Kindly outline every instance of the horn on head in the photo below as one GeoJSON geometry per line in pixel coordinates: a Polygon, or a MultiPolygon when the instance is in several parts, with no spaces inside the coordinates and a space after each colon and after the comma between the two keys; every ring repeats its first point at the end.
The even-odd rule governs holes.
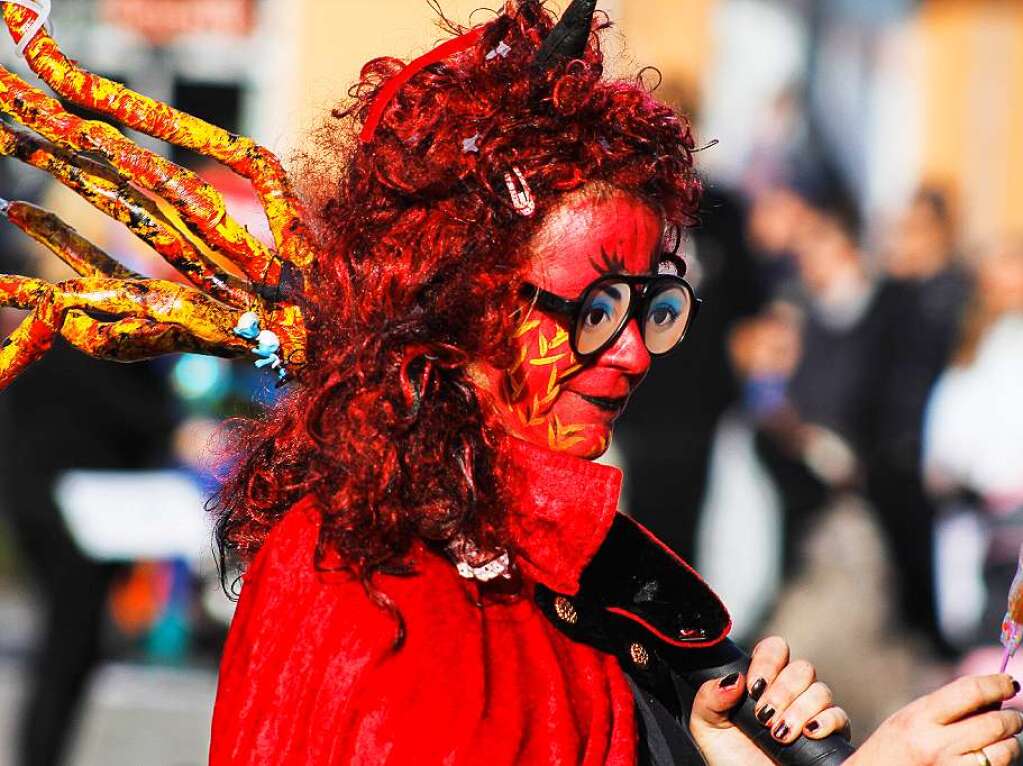
{"type": "Polygon", "coordinates": [[[581,58],[584,54],[591,30],[593,18],[598,0],[573,0],[562,17],[543,42],[534,59],[534,65],[540,68],[547,68],[560,60],[581,58]]]}

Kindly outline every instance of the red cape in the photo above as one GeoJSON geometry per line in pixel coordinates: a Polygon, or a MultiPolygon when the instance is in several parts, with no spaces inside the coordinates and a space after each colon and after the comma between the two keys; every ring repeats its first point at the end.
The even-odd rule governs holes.
{"type": "Polygon", "coordinates": [[[289,764],[545,764],[633,764],[637,755],[633,696],[615,658],[563,636],[541,612],[530,595],[533,582],[574,594],[579,575],[605,537],[615,514],[621,479],[618,470],[519,443],[512,445],[520,490],[510,514],[515,558],[528,583],[521,597],[512,601],[487,599],[479,606],[477,585],[461,578],[448,558],[418,544],[410,555],[416,574],[410,577],[379,576],[375,585],[393,599],[407,623],[406,642],[398,652],[392,650],[396,622],[369,600],[360,582],[345,574],[318,572],[313,563],[320,515],[311,499],[301,502],[276,526],[245,575],[243,589],[224,653],[213,723],[210,763],[214,766],[289,764]]]}

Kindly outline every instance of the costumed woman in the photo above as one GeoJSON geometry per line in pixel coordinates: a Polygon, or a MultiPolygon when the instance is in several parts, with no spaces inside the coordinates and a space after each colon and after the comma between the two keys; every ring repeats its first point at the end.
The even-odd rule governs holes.
{"type": "MultiPolygon", "coordinates": [[[[787,761],[786,749],[847,733],[847,718],[806,661],[791,661],[784,640],[760,642],[748,667],[685,689],[689,660],[726,646],[728,612],[690,568],[616,508],[620,474],[590,461],[607,449],[615,419],[655,358],[680,344],[697,315],[678,232],[695,218],[699,193],[689,126],[637,82],[603,80],[595,0],[575,0],[558,23],[538,0],[519,0],[481,27],[453,28],[454,38],[410,65],[387,57],[367,63],[349,106],[322,135],[334,173],[307,167],[302,198],[319,201],[306,217],[280,165],[266,150],[82,70],[63,56],[26,2],[5,5],[4,16],[32,69],[67,99],[133,128],[217,159],[251,180],[267,211],[276,246],[266,249],[228,216],[217,193],[191,174],[133,144],[102,122],[81,120],[7,72],[0,73],[0,109],[35,132],[4,130],[6,153],[44,169],[129,226],[181,270],[189,285],[144,279],[123,269],[59,221],[21,202],[7,205],[7,217],[77,268],[82,278],[55,285],[13,276],[3,278],[5,301],[31,311],[0,353],[0,385],[41,355],[57,334],[90,354],[125,361],[178,350],[251,355],[287,388],[278,406],[236,430],[234,468],[218,498],[218,537],[223,554],[243,566],[241,596],[223,657],[210,754],[211,764],[762,764],[787,761]],[[176,214],[157,209],[139,189],[165,198],[176,214]]],[[[995,708],[1019,689],[1008,675],[964,678],[898,712],[845,761],[856,764],[1009,764],[1018,752],[1019,714],[995,708]]]]}

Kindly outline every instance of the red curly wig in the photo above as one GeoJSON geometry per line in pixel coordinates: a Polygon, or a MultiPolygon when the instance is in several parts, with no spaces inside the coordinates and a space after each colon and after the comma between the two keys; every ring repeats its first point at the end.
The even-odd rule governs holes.
{"type": "MultiPolygon", "coordinates": [[[[537,68],[533,59],[555,21],[539,0],[520,0],[485,25],[476,45],[424,68],[402,84],[388,101],[368,143],[357,138],[383,86],[404,69],[401,60],[381,57],[366,64],[346,109],[337,111],[322,136],[337,171],[329,189],[312,187],[308,196],[319,196],[318,235],[328,256],[317,267],[303,306],[312,319],[308,359],[285,397],[262,417],[242,422],[233,444],[234,466],[215,501],[221,554],[244,562],[254,555],[275,523],[303,496],[314,494],[323,515],[318,551],[318,566],[351,569],[367,583],[375,570],[397,571],[414,538],[442,545],[461,534],[492,551],[503,544],[502,472],[495,448],[497,437],[465,369],[474,359],[507,365],[520,275],[529,255],[527,244],[543,214],[565,194],[595,182],[624,189],[657,206],[670,224],[690,224],[700,192],[692,161],[693,141],[688,123],[650,95],[639,81],[605,81],[598,34],[591,34],[584,57],[537,68]],[[527,219],[515,213],[503,177],[514,167],[522,171],[537,201],[537,215],[527,219]],[[477,152],[462,144],[476,135],[477,152]]],[[[463,35],[467,30],[449,24],[449,31],[463,35]]],[[[595,32],[609,25],[597,18],[595,32]]]]}

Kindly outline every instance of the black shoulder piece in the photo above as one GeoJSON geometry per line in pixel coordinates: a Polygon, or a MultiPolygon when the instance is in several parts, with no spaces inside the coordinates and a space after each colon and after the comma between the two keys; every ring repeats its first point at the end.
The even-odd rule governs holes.
{"type": "Polygon", "coordinates": [[[537,585],[536,601],[555,626],[571,638],[616,656],[633,685],[645,744],[645,762],[664,762],[656,756],[664,741],[687,744],[680,753],[676,746],[670,749],[677,764],[703,764],[702,759],[688,738],[687,723],[690,701],[679,695],[677,675],[695,663],[702,664],[704,655],[717,653],[730,628],[730,617],[721,602],[697,574],[680,558],[637,523],[622,514],[616,517],[606,540],[581,577],[579,593],[571,597],[537,585]]]}
{"type": "Polygon", "coordinates": [[[572,638],[621,657],[626,667],[643,665],[641,648],[649,655],[653,652],[666,658],[682,652],[714,646],[724,640],[730,628],[730,617],[716,595],[684,561],[635,521],[619,513],[615,519],[606,540],[581,576],[579,593],[571,597],[556,593],[542,586],[537,587],[537,603],[554,623],[572,638]]]}
{"type": "MultiPolygon", "coordinates": [[[[605,542],[582,575],[578,594],[570,597],[537,585],[536,600],[549,619],[570,638],[616,656],[633,687],[640,735],[640,762],[648,766],[704,764],[702,757],[688,734],[688,719],[696,691],[704,681],[748,670],[749,656],[726,638],[731,620],[718,598],[689,566],[635,521],[618,515],[605,542]]],[[[817,741],[801,737],[792,745],[777,743],[755,717],[754,701],[747,696],[732,714],[732,720],[773,762],[790,766],[837,766],[853,754],[853,747],[838,734],[817,741]]]]}

